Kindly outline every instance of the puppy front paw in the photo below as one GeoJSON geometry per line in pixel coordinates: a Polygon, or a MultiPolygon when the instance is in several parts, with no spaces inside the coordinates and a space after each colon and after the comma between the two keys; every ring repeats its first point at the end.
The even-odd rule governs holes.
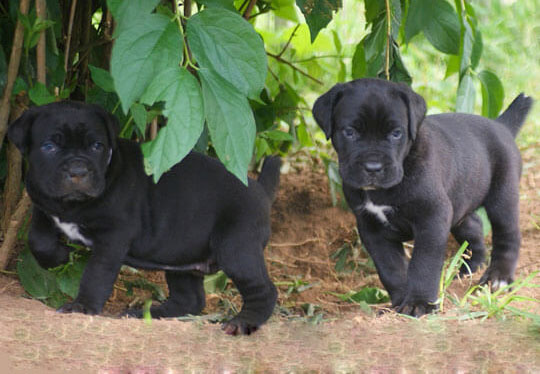
{"type": "Polygon", "coordinates": [[[58,313],[80,313],[84,314],[93,315],[100,313],[92,308],[88,307],[87,307],[81,303],[75,300],[76,301],[70,302],[65,304],[59,308],[57,310],[58,313]]]}
{"type": "Polygon", "coordinates": [[[249,335],[253,333],[258,330],[259,326],[246,321],[240,318],[233,318],[230,322],[226,322],[222,325],[222,329],[226,334],[235,336],[240,335],[249,335]]]}
{"type": "Polygon", "coordinates": [[[479,282],[480,285],[489,285],[491,290],[494,292],[501,288],[503,288],[512,283],[513,283],[514,279],[512,275],[508,274],[506,271],[502,271],[496,267],[490,266],[486,271],[481,278],[479,282]]]}
{"type": "Polygon", "coordinates": [[[438,310],[439,306],[437,302],[431,302],[423,300],[411,300],[411,298],[406,297],[404,301],[399,305],[395,308],[396,312],[418,318],[422,316],[422,315],[434,313],[438,310]]]}

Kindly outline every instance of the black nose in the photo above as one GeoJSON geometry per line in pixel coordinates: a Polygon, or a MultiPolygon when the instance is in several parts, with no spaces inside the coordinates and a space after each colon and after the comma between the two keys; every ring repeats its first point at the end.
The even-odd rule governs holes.
{"type": "Polygon", "coordinates": [[[382,170],[383,166],[381,162],[369,161],[368,161],[364,163],[364,167],[367,172],[378,172],[382,170]]]}
{"type": "Polygon", "coordinates": [[[88,175],[89,171],[87,166],[82,162],[74,162],[69,165],[68,172],[68,174],[70,178],[76,181],[82,179],[88,175]]]}

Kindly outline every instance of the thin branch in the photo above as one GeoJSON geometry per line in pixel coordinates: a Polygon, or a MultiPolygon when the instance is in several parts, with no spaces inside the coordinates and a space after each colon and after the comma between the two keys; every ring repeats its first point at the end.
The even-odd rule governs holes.
{"type": "Polygon", "coordinates": [[[192,4],[191,0],[184,0],[183,6],[184,10],[184,17],[188,18],[191,17],[192,13],[192,4]]]}
{"type": "Polygon", "coordinates": [[[0,269],[5,269],[8,261],[11,250],[15,244],[17,237],[17,232],[23,221],[31,204],[31,201],[28,195],[25,191],[21,199],[18,204],[16,209],[10,219],[8,229],[1,247],[0,248],[0,269]]]}
{"type": "Polygon", "coordinates": [[[157,136],[158,130],[158,118],[156,117],[152,120],[150,128],[150,140],[154,140],[157,136]]]}
{"type": "Polygon", "coordinates": [[[387,80],[390,80],[390,75],[389,71],[390,63],[390,50],[391,28],[391,15],[390,0],[385,0],[386,6],[386,11],[387,29],[386,52],[385,71],[385,75],[387,80]]]}
{"type": "MultiPolygon", "coordinates": [[[[41,83],[45,84],[46,78],[46,63],[45,65],[46,58],[46,44],[45,40],[46,34],[46,30],[41,30],[40,35],[36,50],[37,68],[37,81],[41,83]]],[[[47,16],[46,5],[46,0],[36,0],[36,14],[39,20],[45,20],[47,16]]]]}
{"type": "MultiPolygon", "coordinates": [[[[14,34],[12,48],[8,67],[7,80],[0,106],[0,150],[7,130],[10,111],[10,100],[13,89],[14,83],[17,77],[20,64],[24,34],[24,28],[21,22],[18,19],[14,34]]],[[[29,0],[21,0],[20,3],[19,12],[24,15],[28,14],[29,0]]]]}
{"type": "Polygon", "coordinates": [[[290,61],[293,63],[301,63],[313,61],[318,59],[329,58],[343,59],[344,58],[351,58],[347,56],[337,55],[317,55],[319,56],[314,56],[307,58],[298,60],[290,61]]]}
{"type": "Polygon", "coordinates": [[[289,66],[294,70],[298,72],[308,78],[321,85],[323,85],[323,82],[303,71],[290,62],[277,55],[273,54],[269,52],[266,52],[268,56],[269,56],[275,59],[280,62],[285,64],[289,66]]]}
{"type": "Polygon", "coordinates": [[[297,24],[295,28],[291,34],[285,45],[282,50],[278,53],[278,56],[281,57],[289,46],[292,40],[300,26],[300,24],[297,24]]]}
{"type": "Polygon", "coordinates": [[[67,35],[65,52],[64,67],[66,74],[68,70],[68,65],[71,40],[72,36],[73,26],[76,8],[77,4],[77,0],[72,0],[68,29],[67,35]]]}
{"type": "Polygon", "coordinates": [[[250,0],[246,9],[243,15],[243,18],[247,20],[249,20],[252,11],[255,5],[257,0],[250,0]]]}

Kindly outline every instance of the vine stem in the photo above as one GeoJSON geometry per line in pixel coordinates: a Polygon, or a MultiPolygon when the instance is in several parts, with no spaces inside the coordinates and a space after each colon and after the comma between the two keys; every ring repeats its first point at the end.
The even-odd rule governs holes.
{"type": "Polygon", "coordinates": [[[252,11],[255,5],[257,0],[250,0],[246,9],[243,15],[243,18],[247,20],[250,18],[251,14],[252,11]]]}
{"type": "Polygon", "coordinates": [[[385,0],[386,8],[387,30],[386,50],[385,71],[385,75],[387,80],[390,80],[389,65],[390,67],[390,50],[391,28],[391,13],[390,0],[385,0]]]}
{"type": "Polygon", "coordinates": [[[67,77],[67,73],[69,58],[70,47],[74,20],[76,7],[77,5],[77,0],[72,0],[72,4],[71,5],[69,22],[66,43],[66,49],[64,59],[64,66],[67,77]]]}
{"type": "Polygon", "coordinates": [[[297,24],[295,28],[291,34],[282,50],[278,53],[278,56],[281,57],[289,46],[292,40],[300,26],[300,24],[297,24]]]}

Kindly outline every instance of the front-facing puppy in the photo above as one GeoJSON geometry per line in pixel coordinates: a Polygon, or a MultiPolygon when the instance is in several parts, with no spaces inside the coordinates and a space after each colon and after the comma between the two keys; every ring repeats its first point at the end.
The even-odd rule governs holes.
{"type": "Polygon", "coordinates": [[[454,113],[426,116],[425,100],[407,86],[377,79],[360,79],[335,86],[316,101],[313,110],[314,117],[337,151],[344,192],[347,202],[355,214],[361,239],[375,263],[380,279],[391,296],[392,304],[398,312],[419,316],[436,309],[439,282],[449,232],[460,244],[467,240],[472,255],[461,272],[475,271],[484,263],[486,251],[483,238],[482,222],[474,211],[481,206],[485,207],[493,228],[493,247],[490,264],[480,282],[498,288],[513,281],[520,246],[519,217],[518,211],[521,159],[514,138],[522,125],[532,104],[532,99],[519,95],[506,111],[495,121],[479,116],[454,113]],[[411,261],[407,261],[401,242],[415,239],[411,261]]]}
{"type": "MultiPolygon", "coordinates": [[[[239,314],[223,326],[228,334],[250,334],[269,318],[276,302],[277,292],[268,275],[262,253],[270,234],[269,212],[279,181],[280,159],[268,158],[257,181],[249,179],[249,186],[245,186],[216,160],[193,152],[161,177],[157,185],[145,174],[142,153],[135,142],[117,138],[116,118],[97,106],[74,102],[59,102],[28,110],[10,126],[8,134],[10,140],[27,156],[29,167],[26,177],[27,190],[34,204],[29,240],[30,248],[40,265],[47,268],[68,262],[70,249],[60,241],[61,234],[92,248],[92,255],[83,273],[77,298],[58,310],[64,312],[100,313],[109,295],[122,264],[146,268],[165,270],[170,296],[165,303],[150,310],[153,317],[170,317],[200,313],[205,305],[203,275],[221,269],[232,279],[242,296],[244,304],[239,314]]],[[[130,314],[142,315],[137,311],[130,314]]]]}

